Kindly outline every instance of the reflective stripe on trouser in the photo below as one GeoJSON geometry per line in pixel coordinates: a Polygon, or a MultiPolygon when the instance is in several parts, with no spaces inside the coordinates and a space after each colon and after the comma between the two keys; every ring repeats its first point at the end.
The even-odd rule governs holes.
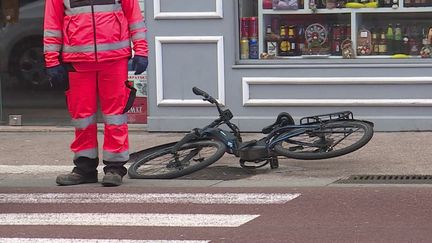
{"type": "Polygon", "coordinates": [[[105,125],[104,130],[103,160],[115,162],[126,162],[129,158],[128,130],[126,114],[122,114],[127,102],[130,90],[124,85],[127,78],[127,59],[122,59],[117,61],[102,63],[86,63],[72,64],[76,71],[69,72],[69,90],[66,91],[68,109],[75,126],[75,138],[71,145],[71,149],[75,154],[75,158],[82,156],[92,158],[98,157],[97,151],[98,147],[96,119],[97,105],[98,97],[104,118],[105,125]]]}

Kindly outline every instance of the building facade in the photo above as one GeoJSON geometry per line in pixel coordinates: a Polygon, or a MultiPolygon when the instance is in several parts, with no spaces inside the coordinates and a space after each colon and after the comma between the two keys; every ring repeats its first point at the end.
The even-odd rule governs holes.
{"type": "MultiPolygon", "coordinates": [[[[371,120],[376,124],[376,131],[432,130],[432,60],[428,54],[432,37],[432,2],[428,0],[408,0],[369,2],[347,3],[343,1],[291,0],[144,0],[144,13],[148,29],[147,37],[150,45],[150,63],[147,73],[148,93],[148,130],[153,131],[184,131],[204,125],[217,116],[216,109],[192,93],[192,87],[196,86],[206,91],[232,110],[235,122],[243,131],[259,131],[262,127],[272,123],[279,112],[290,112],[297,122],[300,117],[346,110],[352,110],[356,118],[371,120]]],[[[17,21],[4,18],[0,33],[2,41],[0,45],[1,57],[2,121],[7,124],[9,114],[23,114],[23,124],[45,124],[68,125],[69,120],[64,102],[63,91],[50,89],[47,85],[43,70],[40,65],[41,45],[41,29],[24,30],[28,25],[25,21],[39,24],[44,15],[35,17],[36,9],[43,8],[43,0],[21,1],[17,21]],[[8,45],[4,38],[21,40],[8,45]]]]}
{"type": "Polygon", "coordinates": [[[357,118],[371,120],[376,124],[376,129],[384,131],[419,130],[430,130],[432,126],[432,58],[420,58],[420,52],[432,37],[431,2],[417,3],[410,1],[399,1],[393,4],[380,2],[380,7],[365,3],[361,8],[340,2],[331,3],[306,1],[222,0],[146,0],[146,20],[149,31],[150,49],[150,67],[148,71],[149,93],[149,109],[148,126],[151,131],[184,130],[204,124],[216,116],[216,110],[193,94],[191,89],[194,85],[205,90],[233,111],[234,119],[241,129],[247,131],[258,131],[264,126],[270,124],[281,111],[289,112],[296,120],[304,116],[347,110],[352,110],[357,118]],[[355,57],[345,59],[342,54],[342,42],[348,38],[355,57]],[[393,33],[392,42],[386,40],[390,27],[393,33]],[[408,38],[408,46],[398,38],[408,38]],[[245,51],[244,43],[249,43],[249,50],[245,51]],[[269,42],[276,43],[273,51],[269,42]]]}

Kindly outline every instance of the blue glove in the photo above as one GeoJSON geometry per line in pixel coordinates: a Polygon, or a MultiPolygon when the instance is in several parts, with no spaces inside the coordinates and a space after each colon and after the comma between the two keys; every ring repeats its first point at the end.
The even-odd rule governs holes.
{"type": "Polygon", "coordinates": [[[145,70],[146,71],[148,64],[148,58],[144,56],[140,56],[136,55],[133,58],[132,67],[135,72],[135,76],[136,75],[142,74],[145,70]]]}
{"type": "Polygon", "coordinates": [[[66,87],[66,83],[68,80],[68,75],[64,66],[60,64],[59,65],[47,68],[46,71],[47,72],[48,80],[50,83],[51,87],[57,88],[58,87],[66,87]]]}

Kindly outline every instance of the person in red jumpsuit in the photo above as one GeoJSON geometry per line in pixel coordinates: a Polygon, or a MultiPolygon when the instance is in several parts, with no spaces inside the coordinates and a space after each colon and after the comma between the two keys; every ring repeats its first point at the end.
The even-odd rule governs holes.
{"type": "Polygon", "coordinates": [[[68,109],[75,127],[75,137],[70,147],[74,155],[73,161],[75,166],[71,173],[59,175],[56,180],[57,185],[72,185],[98,182],[99,151],[98,146],[96,116],[99,104],[103,116],[104,126],[104,137],[102,153],[105,174],[102,180],[102,186],[118,186],[122,184],[122,178],[128,172],[124,166],[129,158],[128,127],[126,113],[132,104],[134,97],[134,88],[127,82],[128,62],[132,55],[132,48],[134,52],[132,65],[136,74],[141,74],[146,70],[148,63],[148,47],[146,39],[146,26],[137,0],[46,0],[44,26],[44,52],[47,74],[53,85],[64,85],[68,109]]]}

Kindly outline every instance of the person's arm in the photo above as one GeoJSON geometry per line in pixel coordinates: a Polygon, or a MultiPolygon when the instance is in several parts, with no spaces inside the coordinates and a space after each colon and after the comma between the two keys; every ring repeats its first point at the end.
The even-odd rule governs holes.
{"type": "Polygon", "coordinates": [[[144,20],[137,0],[122,0],[122,8],[127,19],[129,24],[130,37],[133,44],[133,49],[136,55],[146,57],[148,56],[148,44],[146,38],[147,29],[144,20]]]}
{"type": "Polygon", "coordinates": [[[62,32],[64,13],[64,6],[62,0],[46,0],[45,10],[44,27],[44,36],[43,40],[44,48],[44,52],[46,67],[50,67],[59,66],[60,62],[59,58],[63,40],[62,32]]]}

